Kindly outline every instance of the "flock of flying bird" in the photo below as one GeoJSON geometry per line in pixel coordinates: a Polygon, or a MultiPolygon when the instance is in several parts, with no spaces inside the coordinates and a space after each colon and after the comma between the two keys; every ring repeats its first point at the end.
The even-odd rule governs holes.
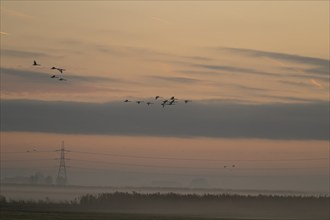
{"type": "MultiPolygon", "coordinates": [[[[175,105],[179,102],[178,99],[173,96],[172,97],[168,99],[164,99],[163,97],[159,96],[155,96],[154,100],[156,100],[154,101],[160,100],[161,105],[163,108],[167,105],[172,106],[170,105],[175,105]]],[[[135,101],[132,101],[127,99],[123,102],[127,103],[130,102],[134,102],[138,104],[145,103],[149,106],[156,103],[149,101],[147,102],[139,100],[135,101]]],[[[193,101],[189,100],[184,100],[182,101],[186,104],[193,101]]]]}
{"type": "MultiPolygon", "coordinates": [[[[164,99],[163,97],[159,96],[155,96],[154,100],[157,101],[157,100],[160,101],[161,105],[163,108],[167,105],[170,106],[175,105],[179,102],[178,99],[173,96],[172,97],[168,99],[164,99]]],[[[134,102],[138,104],[144,103],[144,102],[149,106],[156,103],[149,101],[147,102],[139,100],[135,101],[132,101],[127,99],[123,102],[127,103],[130,102],[134,102]]],[[[58,76],[54,74],[49,78],[56,78],[60,80],[61,81],[66,81],[68,80],[62,77],[63,76],[58,76]]],[[[59,71],[62,74],[65,70],[66,69],[55,67],[54,66],[51,68],[50,69],[59,71]]],[[[32,65],[35,66],[41,66],[35,59],[32,65]]],[[[184,103],[186,104],[193,101],[185,99],[187,100],[183,100],[184,103]]]]}
{"type": "MultiPolygon", "coordinates": [[[[64,78],[56,75],[55,74],[50,77],[51,78],[56,78],[60,80],[61,81],[66,81],[68,80],[64,78]]],[[[56,67],[51,67],[53,68],[49,68],[53,70],[57,70],[62,74],[65,70],[66,69],[56,67]]],[[[40,64],[35,61],[37,60],[34,60],[33,65],[34,66],[41,66],[40,64]]]]}

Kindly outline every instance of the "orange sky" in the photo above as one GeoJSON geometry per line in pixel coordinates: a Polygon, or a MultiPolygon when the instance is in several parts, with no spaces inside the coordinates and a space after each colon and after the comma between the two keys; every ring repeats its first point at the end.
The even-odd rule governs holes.
{"type": "MultiPolygon", "coordinates": [[[[233,183],[232,187],[243,188],[276,188],[276,184],[269,186],[265,183],[253,183],[251,179],[254,175],[302,175],[306,179],[315,174],[321,174],[313,182],[283,179],[281,188],[315,190],[328,190],[329,178],[324,174],[329,164],[328,160],[274,161],[244,162],[240,160],[275,160],[301,158],[329,158],[329,143],[324,136],[324,126],[329,119],[325,106],[329,99],[329,1],[231,2],[224,1],[208,2],[93,2],[89,1],[69,2],[1,1],[1,101],[43,101],[45,106],[52,101],[67,101],[61,105],[80,102],[92,107],[94,103],[122,103],[121,109],[135,105],[124,105],[123,99],[151,101],[157,95],[167,98],[174,96],[180,99],[178,105],[184,105],[183,99],[192,100],[198,107],[223,106],[245,106],[263,109],[275,105],[284,105],[283,116],[273,120],[293,120],[288,122],[283,121],[283,129],[271,124],[273,115],[264,116],[261,109],[259,121],[266,119],[270,121],[266,129],[288,131],[288,136],[282,137],[250,135],[249,129],[243,139],[240,135],[224,138],[221,134],[216,137],[196,133],[188,123],[190,109],[185,115],[188,132],[184,138],[173,135],[180,126],[177,121],[170,121],[172,116],[180,117],[175,111],[160,119],[169,126],[173,126],[173,132],[167,131],[162,134],[140,133],[137,125],[135,135],[120,131],[96,134],[84,130],[59,132],[49,124],[49,129],[22,130],[20,124],[2,124],[1,139],[1,152],[25,152],[34,148],[38,150],[55,150],[63,139],[69,149],[78,151],[166,157],[236,160],[238,166],[234,174],[242,177],[240,183],[233,183]],[[302,125],[322,134],[304,138],[302,133],[290,135],[292,122],[302,121],[302,125]],[[289,111],[299,105],[311,106],[311,115],[305,112],[295,114],[289,111]],[[66,78],[63,82],[48,78],[54,74],[66,78]],[[67,69],[63,74],[49,68],[53,66],[67,69]],[[33,59],[42,66],[32,66],[33,59]],[[316,130],[320,123],[320,131],[316,130]]],[[[218,175],[214,170],[200,170],[165,168],[171,166],[219,168],[222,176],[226,162],[197,161],[145,160],[121,157],[114,157],[110,160],[118,163],[163,166],[158,168],[121,165],[110,166],[120,170],[158,171],[218,175]]],[[[2,162],[7,168],[6,175],[29,175],[47,161],[29,163],[21,158],[38,159],[40,154],[23,154],[2,154],[1,159],[18,160],[18,163],[2,162]],[[19,169],[29,165],[32,169],[23,173],[8,169],[19,169]]],[[[109,160],[98,155],[81,154],[76,157],[86,160],[109,160]]],[[[230,187],[232,182],[209,180],[212,187],[230,187]]],[[[11,108],[10,115],[6,113],[1,116],[9,121],[22,115],[11,108]]],[[[240,115],[238,121],[248,119],[252,115],[248,112],[228,117],[228,121],[240,115]]],[[[81,167],[92,166],[98,170],[103,164],[79,162],[81,167]]],[[[217,114],[204,115],[206,111],[201,111],[202,118],[216,121],[217,114]]],[[[23,116],[29,121],[38,120],[38,115],[28,114],[23,116]]],[[[115,118],[120,122],[129,120],[118,114],[115,118]]],[[[58,161],[46,162],[55,169],[58,161]]],[[[161,108],[159,102],[147,110],[161,108]]],[[[167,178],[149,177],[149,181],[167,178]]],[[[53,117],[63,117],[64,111],[53,117]]],[[[38,127],[37,123],[31,123],[31,128],[38,127]]],[[[228,125],[224,116],[221,122],[228,125]]],[[[57,157],[50,152],[49,158],[57,157]]],[[[112,184],[110,179],[103,184],[112,184]]],[[[235,128],[235,118],[231,129],[235,128]]],[[[79,118],[82,125],[85,119],[79,118]]]]}

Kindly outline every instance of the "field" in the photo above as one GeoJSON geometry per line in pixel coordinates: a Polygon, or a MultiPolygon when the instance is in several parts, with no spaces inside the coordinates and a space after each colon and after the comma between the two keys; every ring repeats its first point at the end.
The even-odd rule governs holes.
{"type": "MultiPolygon", "coordinates": [[[[93,212],[84,212],[66,211],[68,212],[58,211],[25,210],[7,209],[1,209],[1,220],[34,220],[38,219],[47,220],[100,220],[240,220],[237,218],[216,218],[196,216],[168,215],[134,214],[120,213],[93,212]]],[[[256,219],[250,219],[244,218],[244,220],[254,220],[256,219]]],[[[275,219],[264,219],[267,220],[277,220],[275,219]]],[[[257,220],[264,220],[258,218],[257,220]]],[[[287,220],[285,219],[281,218],[281,220],[287,220]]]]}
{"type": "Polygon", "coordinates": [[[60,202],[56,202],[49,200],[37,200],[33,201],[19,200],[8,200],[3,196],[1,200],[1,220],[16,220],[43,219],[47,220],[96,219],[136,220],[140,219],[171,220],[183,220],[190,219],[194,220],[229,219],[268,219],[306,219],[321,220],[329,219],[329,196],[275,196],[265,195],[251,196],[247,195],[209,194],[199,195],[195,194],[157,193],[143,194],[135,192],[130,193],[126,192],[115,192],[113,193],[88,194],[71,201],[60,202]]]}
{"type": "Polygon", "coordinates": [[[1,209],[1,220],[34,220],[38,219],[47,220],[77,220],[75,219],[84,220],[213,220],[216,218],[210,218],[190,216],[185,216],[163,215],[139,214],[116,213],[96,212],[88,212],[66,211],[67,212],[61,211],[57,211],[25,210],[9,209],[3,208],[5,209],[1,209]]]}

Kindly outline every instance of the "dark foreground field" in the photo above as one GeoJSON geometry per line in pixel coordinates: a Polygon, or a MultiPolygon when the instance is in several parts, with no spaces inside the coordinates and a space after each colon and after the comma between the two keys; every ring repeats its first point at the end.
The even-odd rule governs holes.
{"type": "Polygon", "coordinates": [[[94,212],[60,211],[23,210],[5,208],[1,210],[1,220],[62,220],[121,220],[215,220],[219,218],[212,218],[193,216],[186,216],[164,215],[140,214],[115,213],[98,212],[94,212]]]}
{"type": "MultiPolygon", "coordinates": [[[[138,214],[116,213],[96,212],[92,212],[60,211],[23,210],[9,209],[5,209],[7,208],[1,210],[0,220],[5,220],[60,220],[243,220],[242,218],[223,218],[195,216],[187,215],[188,216],[178,215],[169,215],[161,214],[163,215],[147,214],[138,214]]],[[[279,219],[268,219],[252,218],[250,219],[244,218],[244,220],[277,220],[279,219]]],[[[292,219],[285,219],[281,218],[280,220],[294,220],[292,219]]]]}
{"type": "Polygon", "coordinates": [[[159,220],[185,220],[238,219],[265,219],[269,220],[274,219],[303,219],[324,220],[329,219],[329,197],[301,196],[267,196],[263,195],[255,196],[229,195],[224,194],[216,195],[207,194],[203,195],[188,194],[184,195],[172,193],[161,194],[157,193],[147,194],[114,192],[116,193],[106,193],[94,195],[85,195],[73,201],[66,202],[38,201],[8,201],[3,198],[1,202],[1,219],[16,220],[42,219],[49,220],[69,220],[76,219],[101,220],[105,219],[128,220],[146,220],[150,219],[159,220]]]}

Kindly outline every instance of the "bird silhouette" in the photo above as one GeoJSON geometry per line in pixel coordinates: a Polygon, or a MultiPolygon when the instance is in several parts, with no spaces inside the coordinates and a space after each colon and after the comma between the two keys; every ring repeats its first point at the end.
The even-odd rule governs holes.
{"type": "Polygon", "coordinates": [[[152,104],[155,104],[151,102],[149,102],[145,103],[149,106],[152,104]]]}
{"type": "Polygon", "coordinates": [[[53,67],[50,69],[55,69],[59,71],[60,73],[64,73],[62,72],[65,71],[65,69],[61,68],[53,67]]]}
{"type": "Polygon", "coordinates": [[[184,101],[187,105],[188,102],[193,102],[190,100],[184,100],[184,101]]]}
{"type": "Polygon", "coordinates": [[[163,104],[167,103],[169,101],[167,100],[163,100],[162,103],[163,104]]]}
{"type": "Polygon", "coordinates": [[[60,78],[58,76],[54,75],[53,75],[49,78],[60,78]]]}
{"type": "Polygon", "coordinates": [[[123,102],[128,102],[132,102],[127,99],[123,102]]]}
{"type": "Polygon", "coordinates": [[[163,97],[159,96],[156,96],[155,99],[156,100],[163,97]]]}
{"type": "Polygon", "coordinates": [[[33,65],[34,66],[39,66],[41,65],[37,63],[36,60],[34,60],[33,65]]]}
{"type": "Polygon", "coordinates": [[[136,101],[137,104],[143,103],[145,101],[136,101]]]}
{"type": "Polygon", "coordinates": [[[59,78],[60,81],[67,81],[67,79],[63,78],[59,78]]]}
{"type": "Polygon", "coordinates": [[[174,99],[172,100],[168,103],[168,105],[172,105],[175,104],[175,100],[174,99]]]}

